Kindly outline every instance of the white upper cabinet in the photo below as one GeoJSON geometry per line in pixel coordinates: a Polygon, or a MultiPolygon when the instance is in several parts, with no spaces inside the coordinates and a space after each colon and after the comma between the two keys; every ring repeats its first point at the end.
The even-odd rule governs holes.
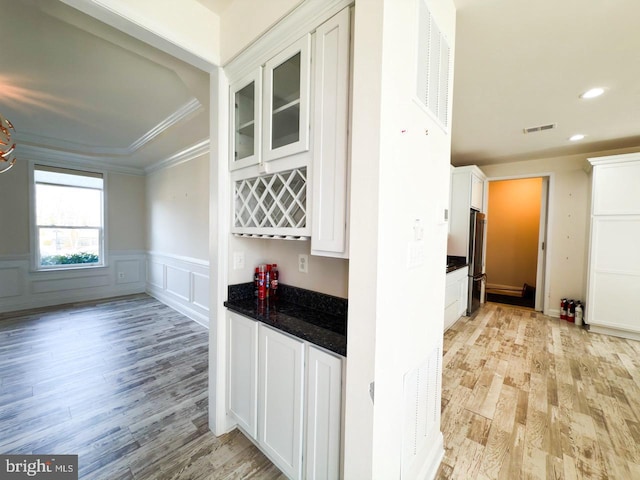
{"type": "Polygon", "coordinates": [[[232,128],[230,170],[235,170],[295,155],[309,150],[310,82],[310,53],[311,35],[307,34],[296,42],[266,62],[263,67],[257,67],[247,76],[237,81],[233,81],[230,86],[230,124],[232,128]]]}
{"type": "Polygon", "coordinates": [[[240,81],[230,85],[230,110],[232,130],[230,169],[241,168],[259,163],[261,156],[260,148],[261,124],[261,101],[262,69],[258,68],[251,74],[240,81]]]}
{"type": "Polygon", "coordinates": [[[309,150],[309,119],[310,57],[310,34],[305,36],[267,62],[264,68],[264,105],[263,122],[264,126],[263,139],[264,160],[269,161],[309,150]]]}
{"type": "Polygon", "coordinates": [[[471,189],[470,206],[475,209],[481,212],[484,212],[484,181],[485,181],[484,177],[481,177],[474,173],[471,173],[471,189]]]}
{"type": "Polygon", "coordinates": [[[225,67],[229,75],[230,118],[229,153],[234,208],[231,226],[232,234],[264,238],[311,238],[311,254],[348,259],[349,163],[349,101],[350,97],[351,15],[348,6],[325,18],[317,25],[309,25],[308,33],[296,33],[297,40],[285,48],[268,48],[268,36],[225,67]]]}
{"type": "Polygon", "coordinates": [[[469,246],[470,210],[474,209],[484,213],[485,209],[484,202],[484,185],[487,177],[476,165],[453,168],[451,175],[451,185],[450,198],[451,202],[449,223],[448,254],[453,255],[467,257],[469,246]]]}
{"type": "Polygon", "coordinates": [[[348,257],[347,219],[348,211],[348,173],[349,161],[348,138],[350,69],[350,16],[348,7],[320,26],[315,32],[314,66],[314,104],[313,127],[314,136],[313,159],[313,187],[311,254],[338,257],[348,257]]]}

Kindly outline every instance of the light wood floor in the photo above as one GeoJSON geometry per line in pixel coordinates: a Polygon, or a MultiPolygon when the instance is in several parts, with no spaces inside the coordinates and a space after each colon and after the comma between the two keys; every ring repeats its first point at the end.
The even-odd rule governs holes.
{"type": "MultiPolygon", "coordinates": [[[[284,479],[281,473],[238,431],[216,439],[207,428],[207,330],[144,294],[101,302],[13,314],[0,314],[0,453],[78,453],[81,479],[284,479]]],[[[640,479],[640,343],[589,333],[568,323],[527,310],[488,303],[473,319],[463,318],[445,334],[442,426],[446,451],[438,479],[640,479]]]]}
{"type": "Polygon", "coordinates": [[[0,315],[0,453],[79,454],[79,478],[107,480],[130,479],[280,479],[285,477],[244,436],[236,431],[217,439],[208,429],[207,356],[208,334],[206,329],[145,294],[108,301],[34,311],[0,315]]]}
{"type": "Polygon", "coordinates": [[[640,479],[640,342],[590,333],[565,321],[544,316],[533,311],[495,304],[486,304],[474,319],[462,319],[446,332],[444,341],[442,430],[444,434],[445,457],[438,473],[437,479],[640,479]]]}

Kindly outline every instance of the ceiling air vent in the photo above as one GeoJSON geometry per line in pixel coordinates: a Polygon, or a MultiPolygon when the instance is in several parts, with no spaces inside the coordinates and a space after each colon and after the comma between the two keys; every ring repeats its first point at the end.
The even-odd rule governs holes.
{"type": "Polygon", "coordinates": [[[557,127],[557,124],[553,123],[552,124],[548,124],[539,126],[529,127],[523,129],[523,133],[526,134],[544,131],[554,129],[557,127]]]}

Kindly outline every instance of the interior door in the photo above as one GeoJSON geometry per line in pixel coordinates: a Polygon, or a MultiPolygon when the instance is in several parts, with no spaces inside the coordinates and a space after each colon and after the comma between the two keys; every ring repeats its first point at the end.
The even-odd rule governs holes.
{"type": "Polygon", "coordinates": [[[540,212],[539,231],[538,251],[536,279],[535,310],[544,312],[547,309],[545,303],[545,272],[547,245],[547,213],[548,203],[549,181],[548,177],[542,178],[542,188],[540,212]]]}

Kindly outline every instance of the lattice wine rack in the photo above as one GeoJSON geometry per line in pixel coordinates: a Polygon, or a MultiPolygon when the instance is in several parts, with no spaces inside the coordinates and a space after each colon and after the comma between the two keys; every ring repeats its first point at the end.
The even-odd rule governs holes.
{"type": "Polygon", "coordinates": [[[309,236],[309,231],[307,217],[307,168],[303,167],[287,171],[251,178],[236,181],[234,185],[234,196],[235,206],[232,232],[238,235],[256,237],[273,237],[301,239],[309,236]]]}

